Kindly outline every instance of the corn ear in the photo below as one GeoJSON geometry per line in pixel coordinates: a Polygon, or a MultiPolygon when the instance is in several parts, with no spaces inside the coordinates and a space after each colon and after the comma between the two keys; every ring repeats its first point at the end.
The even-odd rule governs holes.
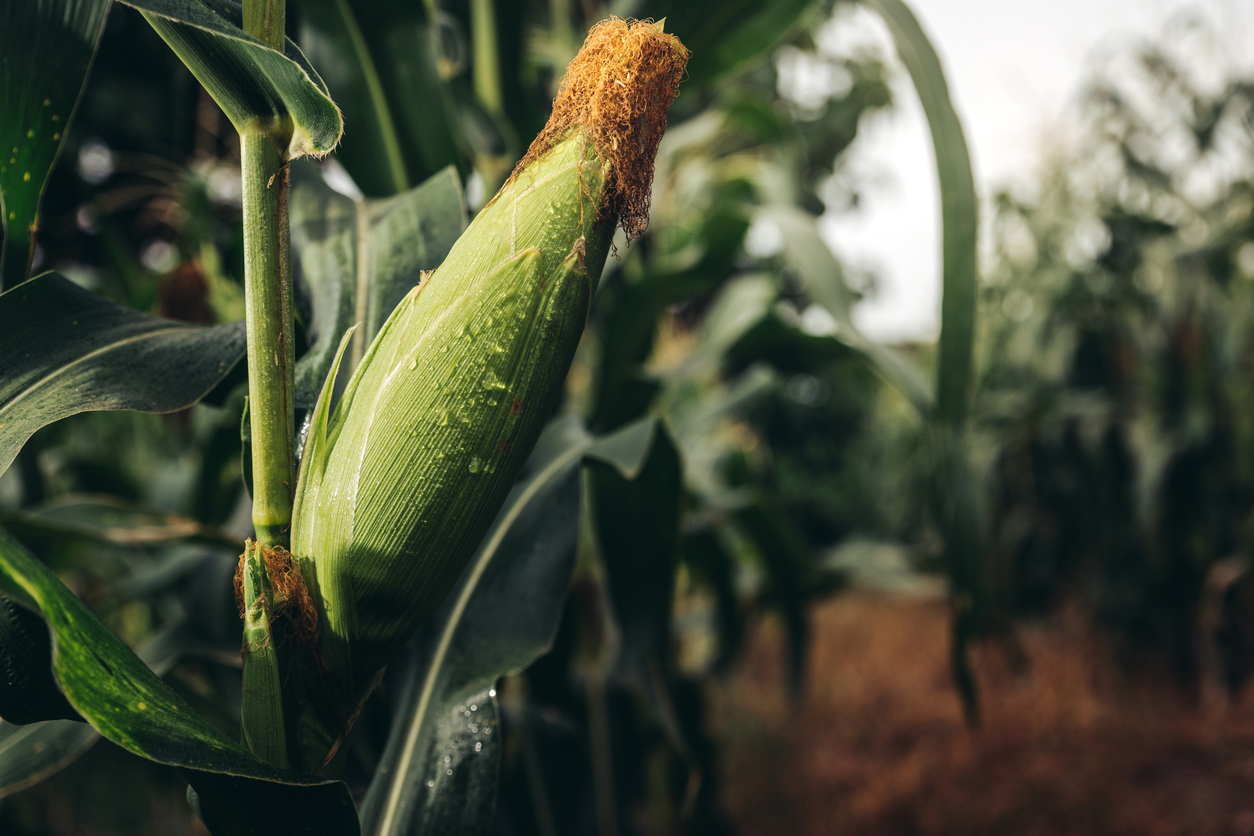
{"type": "Polygon", "coordinates": [[[347,721],[372,677],[446,596],[506,497],[561,393],[617,223],[638,235],[651,186],[652,161],[687,52],[651,25],[615,21],[597,27],[566,78],[551,121],[500,192],[473,221],[440,267],[399,303],[354,373],[333,415],[327,405],[335,374],[328,379],[313,418],[296,494],[291,543],[320,615],[320,655],[332,693],[314,722],[301,718],[306,769],[331,740],[324,732],[347,721]],[[668,62],[653,66],[660,53],[668,62]]]}
{"type": "Polygon", "coordinates": [[[418,622],[438,606],[503,501],[553,407],[584,326],[595,279],[586,265],[603,263],[613,227],[610,219],[597,220],[596,189],[602,179],[596,159],[585,159],[585,144],[576,136],[539,167],[541,175],[481,215],[455,247],[445,264],[402,301],[367,353],[325,429],[316,417],[298,491],[291,543],[321,602],[323,660],[351,694],[406,640],[418,622]],[[510,252],[511,237],[536,244],[510,252]],[[581,197],[580,179],[591,188],[581,197]]]}

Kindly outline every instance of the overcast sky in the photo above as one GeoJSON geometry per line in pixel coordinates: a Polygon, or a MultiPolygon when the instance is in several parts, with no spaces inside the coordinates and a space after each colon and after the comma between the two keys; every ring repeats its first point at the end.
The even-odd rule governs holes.
{"type": "MultiPolygon", "coordinates": [[[[1068,106],[1103,55],[1164,32],[1168,22],[1191,10],[1200,13],[1215,24],[1223,63],[1254,67],[1254,0],[1052,0],[1046,3],[1021,0],[908,0],[940,55],[971,149],[978,191],[986,200],[997,187],[1016,180],[1029,180],[1047,147],[1065,134],[1068,106]]],[[[899,105],[895,112],[872,123],[851,150],[851,163],[864,180],[872,181],[862,211],[825,224],[825,234],[844,258],[875,268],[881,279],[878,294],[855,309],[855,321],[867,335],[880,340],[934,339],[939,329],[940,253],[935,168],[926,123],[903,69],[893,83],[899,105]]],[[[832,27],[827,34],[838,42],[887,36],[870,13],[862,11],[832,27]]]]}

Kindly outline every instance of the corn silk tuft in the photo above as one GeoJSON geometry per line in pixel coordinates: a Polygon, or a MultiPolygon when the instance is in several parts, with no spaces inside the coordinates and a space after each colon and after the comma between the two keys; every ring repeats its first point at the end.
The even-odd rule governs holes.
{"type": "Polygon", "coordinates": [[[675,36],[659,31],[658,25],[649,20],[629,22],[613,16],[593,27],[560,83],[550,119],[511,174],[509,183],[578,125],[592,140],[597,153],[608,165],[604,208],[617,216],[629,242],[647,230],[655,157],[667,123],[667,109],[676,96],[690,53],[675,36]]]}

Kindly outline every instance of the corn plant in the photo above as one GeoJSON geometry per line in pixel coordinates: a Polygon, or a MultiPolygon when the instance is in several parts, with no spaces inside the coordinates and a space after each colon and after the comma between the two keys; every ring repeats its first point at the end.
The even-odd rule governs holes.
{"type": "MultiPolygon", "coordinates": [[[[588,703],[598,824],[610,833],[630,817],[614,797],[608,708],[617,682],[629,682],[689,777],[683,793],[703,792],[699,728],[678,711],[668,646],[677,561],[682,558],[727,592],[735,569],[728,538],[749,540],[767,564],[801,659],[806,598],[828,589],[770,499],[738,505],[727,485],[697,468],[711,424],[752,400],[755,378],[726,385],[714,371],[755,321],[768,322],[775,294],[739,272],[733,257],[753,219],[777,222],[786,240],[779,263],[840,325],[832,341],[857,352],[906,390],[936,431],[937,504],[952,552],[958,671],[979,603],[979,546],[968,534],[976,510],[962,481],[971,325],[974,217],[965,149],[929,46],[904,6],[882,4],[933,122],[946,198],[946,326],[938,399],[904,360],[853,331],[841,271],[805,208],[763,182],[700,231],[706,258],[683,267],[681,208],[662,181],[680,172],[692,141],[658,149],[681,77],[703,96],[827,8],[801,0],[712,15],[708,3],[617,3],[614,10],[661,22],[601,21],[583,44],[557,3],[542,65],[557,93],[546,124],[499,61],[518,53],[525,31],[514,4],[342,3],[129,1],[202,86],[238,136],[242,200],[243,322],[212,326],[174,323],[117,305],[52,272],[34,276],[40,197],[78,102],[110,9],[107,0],[18,2],[4,7],[0,139],[12,152],[0,169],[5,225],[0,465],[13,465],[32,504],[42,483],[32,434],[83,411],[179,411],[204,398],[239,407],[248,539],[212,524],[100,498],[23,509],[0,539],[0,752],[23,755],[2,789],[38,781],[101,736],[186,777],[189,803],[212,832],[482,832],[491,820],[498,764],[506,756],[497,684],[551,648],[570,581],[597,577],[611,635],[582,679],[588,703]],[[242,660],[237,718],[224,717],[161,678],[188,650],[175,627],[135,654],[31,551],[66,536],[98,543],[230,544],[239,562],[214,588],[233,588],[242,660]],[[656,318],[668,303],[714,296],[704,357],[675,375],[644,370],[656,318]],[[599,353],[581,419],[562,393],[611,251],[627,252],[597,315],[599,353]],[[380,692],[392,700],[391,728],[364,781],[352,776],[361,726],[380,720],[380,692]],[[462,24],[472,30],[471,89],[460,89],[441,39],[462,24]],[[354,198],[333,190],[313,161],[332,153],[361,190],[354,198]],[[497,193],[467,226],[463,177],[497,193]],[[650,201],[659,197],[672,208],[648,234],[650,201]],[[714,397],[685,400],[683,392],[710,384],[714,397]]],[[[681,96],[676,112],[695,133],[736,109],[681,96]]]]}

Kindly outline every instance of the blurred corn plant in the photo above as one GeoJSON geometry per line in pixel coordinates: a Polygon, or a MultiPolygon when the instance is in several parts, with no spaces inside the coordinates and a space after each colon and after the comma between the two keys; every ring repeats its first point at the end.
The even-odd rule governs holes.
{"type": "Polygon", "coordinates": [[[1001,194],[994,220],[996,257],[985,294],[980,434],[991,468],[996,586],[1007,610],[1036,616],[1073,600],[1111,633],[1128,665],[1155,668],[1219,694],[1245,680],[1251,664],[1248,562],[1252,492],[1249,374],[1254,175],[1253,85],[1210,51],[1207,26],[1195,21],[1159,45],[1150,44],[1113,55],[1082,99],[1083,131],[1077,149],[1052,161],[1029,191],[1001,194]]]}
{"type": "MultiPolygon", "coordinates": [[[[841,462],[862,433],[880,374],[918,410],[930,506],[955,594],[954,672],[973,711],[964,648],[983,618],[982,530],[966,450],[973,316],[975,207],[965,146],[933,49],[900,2],[876,0],[931,122],[943,194],[945,293],[936,385],[928,384],[910,358],[861,338],[848,317],[857,295],[816,225],[861,118],[891,104],[883,57],[822,50],[818,28],[841,23],[831,3],[583,2],[130,2],[29,0],[4,6],[0,138],[13,152],[0,167],[5,227],[0,455],[10,467],[0,543],[0,794],[35,786],[103,737],[134,755],[179,769],[193,810],[213,833],[617,832],[720,829],[716,745],[705,732],[702,680],[727,669],[755,612],[778,611],[787,629],[792,690],[804,681],[808,604],[843,583],[817,553],[849,530],[857,468],[829,477],[833,496],[807,508],[790,472],[780,405],[832,403],[832,419],[806,432],[841,462]],[[816,97],[788,88],[788,63],[807,62],[834,81],[816,97]],[[608,14],[666,20],[663,25],[595,24],[608,14]],[[665,112],[689,52],[683,95],[665,112]]],[[[23,828],[23,792],[0,808],[6,827],[23,828]]]]}

